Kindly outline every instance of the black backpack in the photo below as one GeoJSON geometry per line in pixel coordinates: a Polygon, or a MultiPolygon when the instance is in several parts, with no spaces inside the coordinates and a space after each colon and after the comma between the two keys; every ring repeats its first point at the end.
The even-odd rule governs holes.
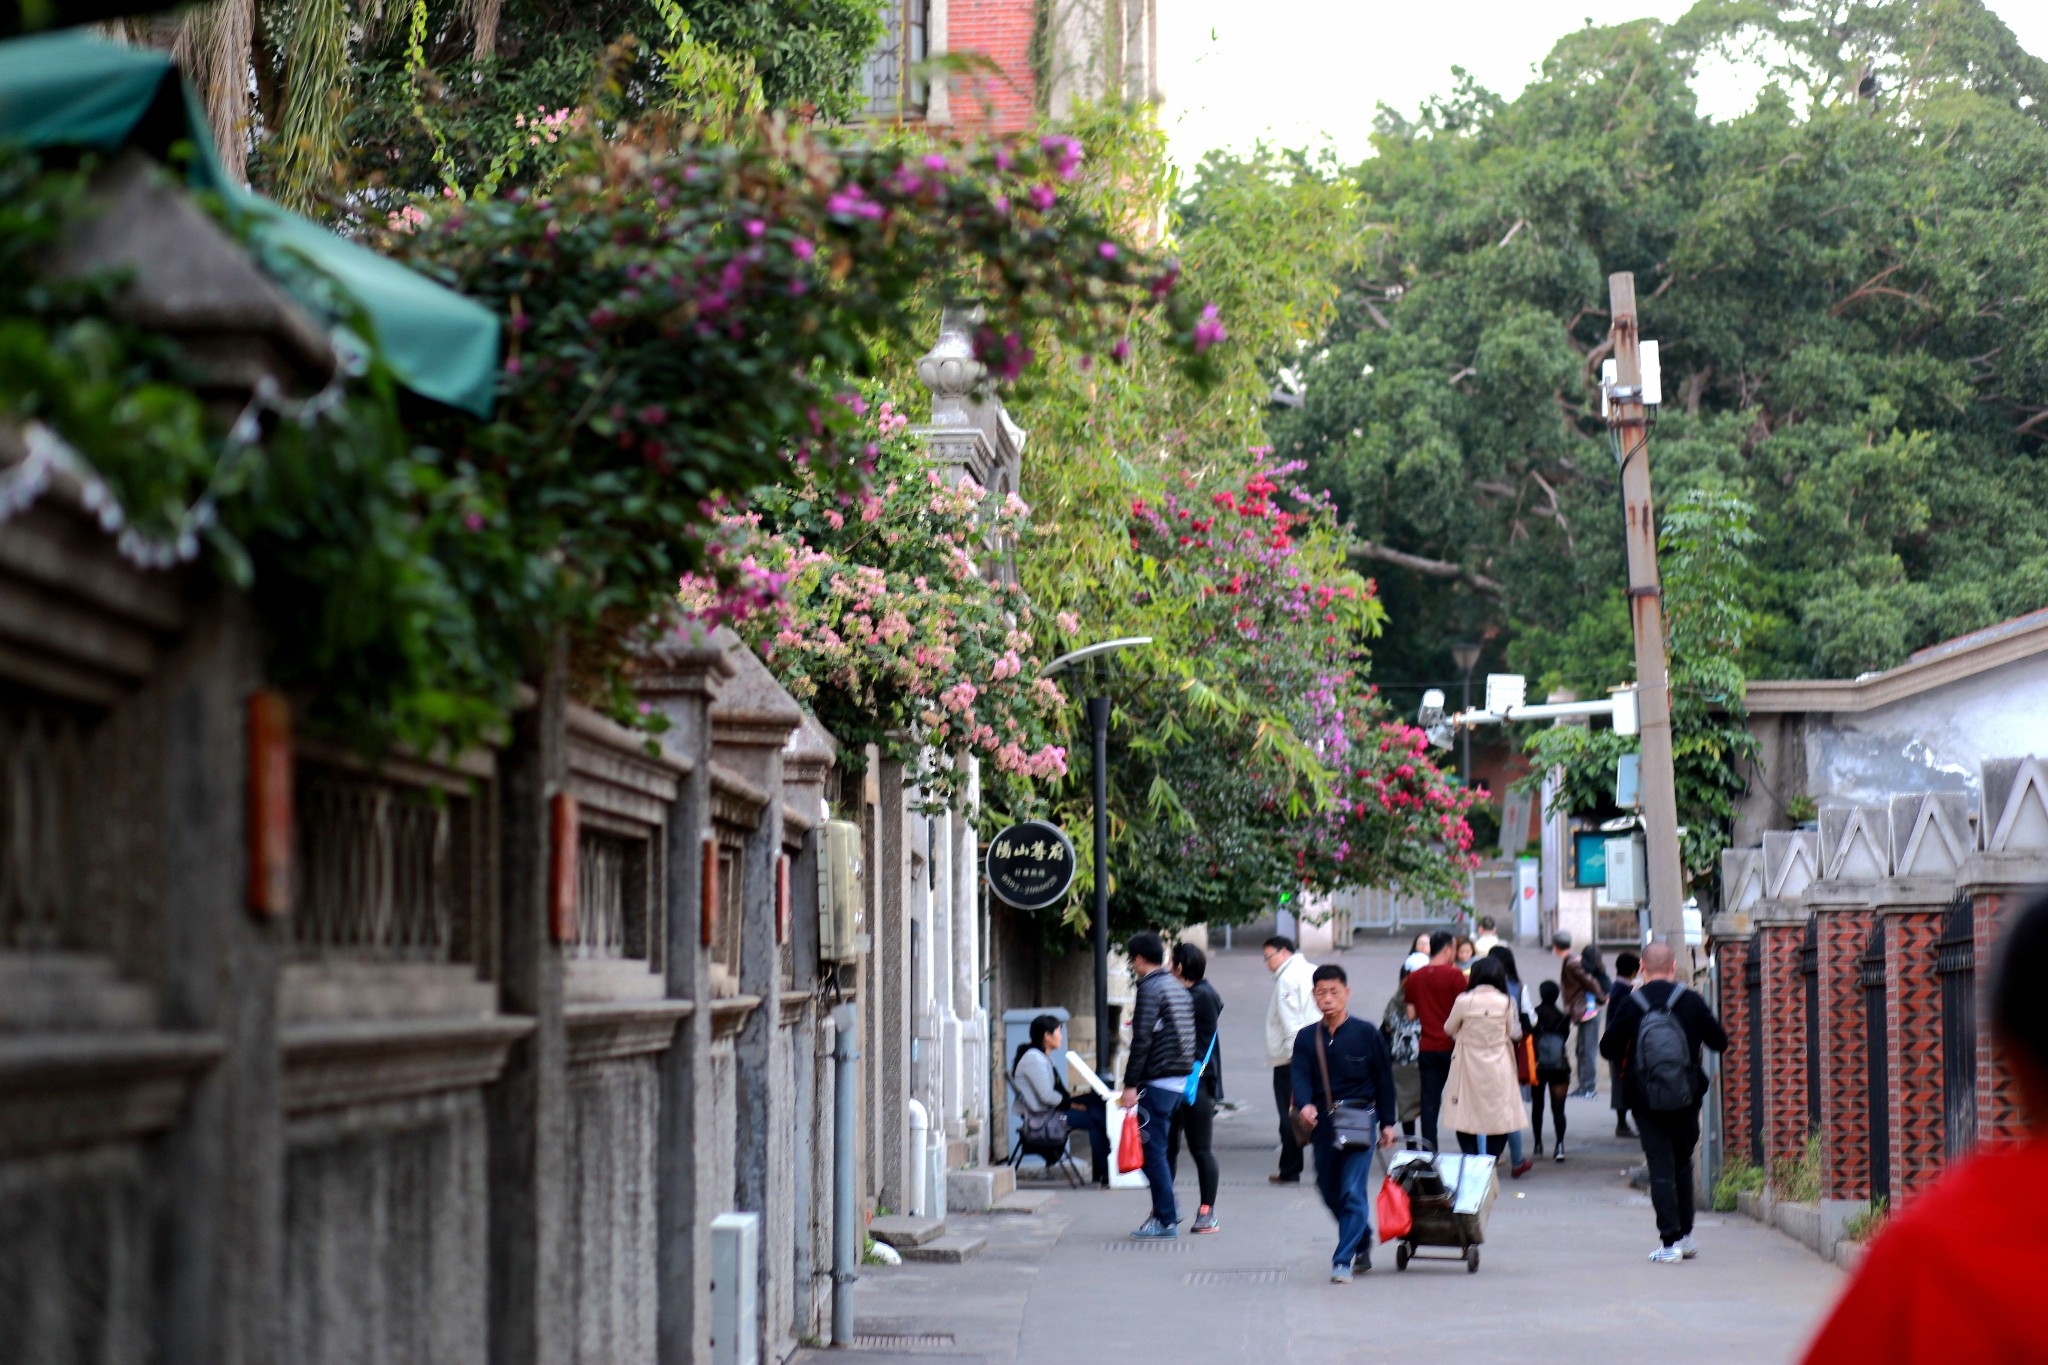
{"type": "Polygon", "coordinates": [[[1536,1037],[1536,1065],[1540,1071],[1551,1071],[1568,1068],[1566,1035],[1553,1032],[1539,1032],[1536,1037]]]}
{"type": "Polygon", "coordinates": [[[1636,1054],[1636,1074],[1647,1107],[1654,1111],[1666,1112],[1687,1109],[1695,1102],[1691,1046],[1683,1025],[1671,1011],[1686,988],[1680,986],[1662,1006],[1653,1005],[1641,991],[1636,992],[1645,1013],[1638,1027],[1636,1054]]]}

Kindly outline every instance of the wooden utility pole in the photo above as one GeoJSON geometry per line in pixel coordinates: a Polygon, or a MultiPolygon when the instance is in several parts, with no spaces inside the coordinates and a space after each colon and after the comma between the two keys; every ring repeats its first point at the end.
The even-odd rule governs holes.
{"type": "Polygon", "coordinates": [[[1610,394],[1608,424],[1617,441],[1626,521],[1627,564],[1638,683],[1641,800],[1645,831],[1651,932],[1680,950],[1684,947],[1683,886],[1676,809],[1668,667],[1648,447],[1648,410],[1645,404],[1633,273],[1619,272],[1609,276],[1616,382],[1610,394]]]}

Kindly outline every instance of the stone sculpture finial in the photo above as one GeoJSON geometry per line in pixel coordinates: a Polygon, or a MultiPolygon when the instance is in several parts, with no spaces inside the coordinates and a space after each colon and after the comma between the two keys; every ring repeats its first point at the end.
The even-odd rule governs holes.
{"type": "Polygon", "coordinates": [[[933,395],[931,426],[941,428],[978,426],[970,409],[970,397],[986,375],[986,367],[975,356],[971,333],[984,317],[980,305],[948,306],[943,310],[939,335],[933,347],[915,363],[919,379],[933,395]]]}

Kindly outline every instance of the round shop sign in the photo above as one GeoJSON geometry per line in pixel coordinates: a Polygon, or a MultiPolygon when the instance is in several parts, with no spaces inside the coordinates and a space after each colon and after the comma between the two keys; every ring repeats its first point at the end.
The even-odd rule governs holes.
{"type": "Polygon", "coordinates": [[[991,891],[1007,904],[1020,909],[1041,910],[1059,903],[1066,897],[1075,877],[1075,851],[1069,839],[1058,827],[1042,821],[1025,821],[1005,829],[990,845],[985,863],[991,891]]]}

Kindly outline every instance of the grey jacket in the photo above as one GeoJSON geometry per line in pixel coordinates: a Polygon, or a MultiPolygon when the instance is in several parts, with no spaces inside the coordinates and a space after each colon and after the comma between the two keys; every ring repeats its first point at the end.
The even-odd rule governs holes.
{"type": "Polygon", "coordinates": [[[1012,1078],[1023,1111],[1036,1114],[1062,1107],[1063,1097],[1056,1083],[1056,1074],[1049,1057],[1043,1049],[1033,1047],[1026,1050],[1018,1062],[1012,1078]]]}
{"type": "Polygon", "coordinates": [[[1151,1080],[1190,1075],[1196,1064],[1194,1007],[1189,991],[1168,971],[1160,967],[1137,982],[1129,1057],[1122,1082],[1125,1087],[1138,1087],[1151,1080]]]}

